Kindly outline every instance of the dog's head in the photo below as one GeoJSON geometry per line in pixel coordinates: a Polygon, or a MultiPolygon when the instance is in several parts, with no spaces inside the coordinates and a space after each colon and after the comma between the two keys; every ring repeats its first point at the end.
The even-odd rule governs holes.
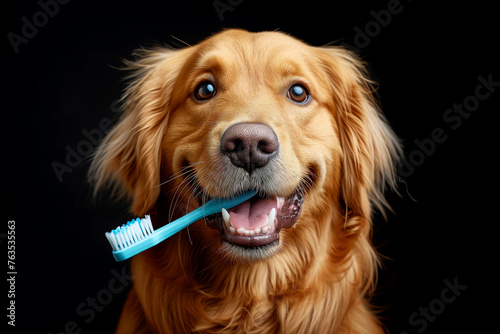
{"type": "MultiPolygon", "coordinates": [[[[322,234],[335,229],[346,235],[360,233],[363,224],[369,224],[373,206],[382,207],[385,203],[382,194],[386,183],[393,185],[394,162],[399,152],[398,141],[376,108],[363,65],[354,55],[339,47],[313,47],[282,33],[276,32],[251,33],[241,30],[226,30],[194,46],[178,50],[162,48],[138,52],[138,60],[127,63],[132,74],[124,99],[122,118],[99,147],[91,173],[98,187],[112,181],[123,186],[132,201],[132,212],[142,216],[160,203],[169,202],[170,218],[193,209],[213,197],[232,197],[248,190],[258,190],[258,196],[238,206],[208,217],[196,230],[197,239],[215,244],[221,254],[234,258],[253,260],[265,259],[290,246],[299,247],[305,234],[311,243],[317,242],[322,234]],[[350,219],[347,227],[347,215],[364,219],[350,219]]],[[[156,224],[162,226],[169,221],[161,221],[156,224]]]]}

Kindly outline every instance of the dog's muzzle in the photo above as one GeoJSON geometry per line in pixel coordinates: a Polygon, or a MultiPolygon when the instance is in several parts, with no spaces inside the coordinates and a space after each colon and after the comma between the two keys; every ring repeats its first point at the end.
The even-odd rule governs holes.
{"type": "MultiPolygon", "coordinates": [[[[258,195],[233,208],[223,209],[221,213],[212,215],[205,218],[207,226],[221,231],[223,241],[240,247],[253,248],[276,244],[279,240],[279,233],[282,227],[291,227],[297,220],[300,214],[303,200],[302,193],[298,190],[285,197],[278,197],[267,194],[259,189],[254,190],[260,191],[258,195]]],[[[233,166],[244,170],[251,176],[257,169],[262,168],[269,164],[272,160],[278,156],[279,148],[279,143],[277,135],[268,125],[257,123],[239,123],[229,126],[221,137],[220,146],[221,154],[228,157],[233,166]]],[[[235,179],[231,181],[238,184],[239,180],[235,179]]]]}

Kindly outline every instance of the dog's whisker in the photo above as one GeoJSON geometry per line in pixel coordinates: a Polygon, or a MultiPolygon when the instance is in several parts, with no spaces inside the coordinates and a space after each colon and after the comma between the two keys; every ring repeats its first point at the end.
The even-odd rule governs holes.
{"type": "MultiPolygon", "coordinates": [[[[176,193],[172,202],[174,203],[171,210],[170,211],[170,219],[172,220],[175,211],[182,201],[182,199],[189,191],[193,185],[193,181],[196,179],[195,175],[189,175],[177,188],[176,193]]],[[[186,209],[188,208],[187,206],[186,209]]]]}
{"type": "MultiPolygon", "coordinates": [[[[211,170],[211,166],[215,163],[212,161],[209,165],[202,168],[197,172],[193,169],[191,169],[192,174],[190,174],[176,187],[176,191],[173,197],[172,204],[170,210],[170,220],[172,220],[175,210],[179,204],[182,197],[189,193],[187,204],[187,208],[189,208],[191,200],[199,195],[204,193],[200,190],[196,191],[199,187],[198,181],[201,175],[202,178],[207,172],[208,174],[211,170]]],[[[205,202],[205,198],[202,198],[203,205],[205,202]]]]}
{"type": "Polygon", "coordinates": [[[171,221],[173,217],[175,210],[177,207],[179,203],[182,196],[183,196],[182,192],[185,188],[187,186],[196,178],[194,171],[195,170],[190,170],[190,172],[187,177],[184,178],[176,188],[175,186],[175,191],[172,197],[172,201],[170,203],[169,214],[169,221],[171,221]]]}
{"type": "MultiPolygon", "coordinates": [[[[217,179],[212,176],[212,175],[214,171],[219,169],[218,166],[218,161],[214,160],[203,172],[198,174],[198,180],[202,182],[207,179],[210,180],[217,179]]],[[[202,203],[201,203],[204,207],[205,203],[209,200],[209,197],[207,193],[203,192],[201,192],[201,199],[202,203]]]]}
{"type": "Polygon", "coordinates": [[[210,180],[210,179],[214,180],[213,179],[208,177],[214,171],[212,170],[216,169],[218,161],[217,160],[213,160],[209,165],[202,169],[203,170],[198,171],[197,176],[198,181],[201,183],[205,182],[207,178],[210,180]]]}
{"type": "MultiPolygon", "coordinates": [[[[189,208],[191,203],[192,199],[200,195],[201,191],[196,189],[200,189],[196,181],[201,174],[203,176],[207,173],[211,172],[211,166],[215,162],[211,162],[207,167],[200,169],[198,173],[191,169],[192,174],[183,173],[183,175],[189,174],[176,188],[176,191],[173,197],[173,205],[170,209],[170,221],[172,221],[175,210],[182,200],[183,197],[187,194],[189,194],[187,201],[186,207],[189,208]]],[[[189,228],[187,228],[187,232],[189,240],[191,245],[193,245],[191,237],[189,228]]],[[[203,203],[206,201],[203,197],[203,203]]]]}
{"type": "Polygon", "coordinates": [[[186,229],[189,241],[191,246],[192,246],[194,245],[191,238],[189,226],[187,226],[186,229]]]}
{"type": "Polygon", "coordinates": [[[169,220],[172,221],[174,213],[180,201],[181,197],[184,197],[183,191],[187,185],[191,185],[188,189],[196,189],[196,184],[192,181],[196,181],[196,173],[194,167],[206,163],[205,161],[199,161],[201,162],[194,163],[184,167],[178,172],[169,178],[170,179],[165,182],[169,182],[180,177],[184,177],[184,179],[175,187],[170,190],[175,192],[174,193],[170,202],[169,213],[169,220]]]}
{"type": "Polygon", "coordinates": [[[200,175],[199,179],[203,182],[205,182],[206,179],[211,180],[219,180],[220,174],[219,170],[220,170],[218,161],[214,161],[207,169],[207,172],[201,175],[200,175]],[[217,171],[217,174],[215,175],[212,174],[216,171],[217,171]]]}
{"type": "Polygon", "coordinates": [[[177,37],[173,35],[171,35],[171,37],[185,45],[185,46],[190,47],[191,47],[191,45],[177,37]]]}
{"type": "MultiPolygon", "coordinates": [[[[190,203],[193,198],[194,197],[198,195],[199,191],[195,193],[194,191],[197,187],[196,182],[193,182],[189,181],[188,184],[190,183],[190,185],[187,191],[189,192],[189,196],[187,201],[186,208],[188,208],[190,207],[190,203]]],[[[193,246],[194,245],[191,237],[189,225],[186,229],[189,241],[191,246],[193,246]]],[[[181,197],[183,196],[179,196],[179,200],[181,197]]],[[[172,216],[170,219],[172,220],[172,216]]]]}
{"type": "Polygon", "coordinates": [[[201,161],[182,167],[179,171],[173,174],[165,181],[155,186],[155,188],[167,184],[167,183],[172,181],[189,173],[191,169],[195,166],[206,163],[205,161],[201,161]]]}

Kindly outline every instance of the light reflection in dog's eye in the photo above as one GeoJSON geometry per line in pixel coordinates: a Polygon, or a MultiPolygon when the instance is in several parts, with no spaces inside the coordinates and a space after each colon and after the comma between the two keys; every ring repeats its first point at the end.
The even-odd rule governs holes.
{"type": "Polygon", "coordinates": [[[215,86],[212,82],[208,81],[201,83],[197,88],[195,92],[195,97],[199,100],[206,100],[211,98],[215,96],[216,90],[215,86]]]}
{"type": "Polygon", "coordinates": [[[309,96],[307,91],[304,86],[303,86],[299,84],[295,84],[290,87],[290,88],[287,95],[288,98],[297,103],[306,103],[308,99],[309,96]]]}

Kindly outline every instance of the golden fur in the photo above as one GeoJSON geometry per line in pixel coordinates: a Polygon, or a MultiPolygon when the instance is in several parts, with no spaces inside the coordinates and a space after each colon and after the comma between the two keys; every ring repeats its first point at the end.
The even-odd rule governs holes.
{"type": "Polygon", "coordinates": [[[219,149],[221,135],[229,125],[244,122],[269,124],[279,138],[281,154],[274,178],[266,181],[267,192],[275,196],[286,196],[305,179],[303,212],[295,226],[281,230],[279,252],[257,261],[246,261],[222,246],[219,232],[207,227],[203,220],[132,259],[133,288],[124,307],[117,333],[383,333],[382,327],[365,299],[374,286],[377,258],[371,240],[373,210],[387,206],[383,196],[384,186],[394,187],[394,165],[400,153],[399,142],[378,110],[364,66],[356,56],[340,47],[313,47],[280,32],[253,33],[234,29],[221,32],[196,45],[178,50],[159,48],[137,51],[137,60],[127,62],[130,82],[125,92],[122,117],[98,149],[89,175],[98,188],[112,184],[118,192],[129,196],[133,213],[138,216],[151,212],[157,228],[197,207],[197,186],[212,197],[230,195],[238,181],[226,180],[234,174],[227,173],[219,149]],[[312,98],[308,105],[297,105],[285,98],[286,89],[296,82],[306,85],[312,98]],[[193,100],[193,93],[200,81],[215,80],[219,90],[212,100],[202,103],[193,100]]]}

